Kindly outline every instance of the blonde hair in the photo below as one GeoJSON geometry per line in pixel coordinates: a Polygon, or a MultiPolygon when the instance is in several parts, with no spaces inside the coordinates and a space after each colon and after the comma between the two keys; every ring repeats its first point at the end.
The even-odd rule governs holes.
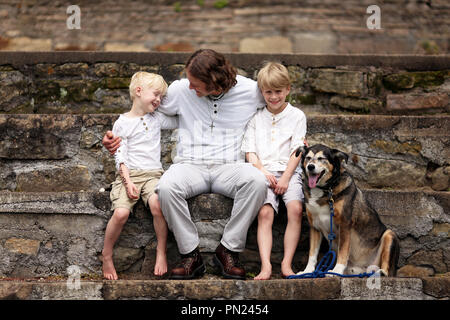
{"type": "Polygon", "coordinates": [[[258,87],[262,90],[265,89],[281,89],[285,88],[290,87],[290,80],[289,73],[286,67],[280,63],[276,62],[266,62],[263,67],[258,73],[257,78],[258,87]]]}
{"type": "Polygon", "coordinates": [[[129,87],[130,96],[133,101],[135,97],[135,92],[137,87],[150,87],[161,91],[161,95],[163,96],[166,94],[168,85],[167,84],[161,75],[156,74],[147,72],[139,71],[134,74],[131,79],[129,87]]]}

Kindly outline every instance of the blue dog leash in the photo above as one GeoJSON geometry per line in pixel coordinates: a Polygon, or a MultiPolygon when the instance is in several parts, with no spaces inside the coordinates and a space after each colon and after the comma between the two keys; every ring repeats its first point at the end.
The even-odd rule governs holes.
{"type": "Polygon", "coordinates": [[[318,278],[322,278],[328,275],[334,275],[347,278],[356,277],[362,278],[371,276],[376,272],[374,271],[368,273],[366,272],[358,274],[351,274],[347,275],[331,272],[328,271],[333,267],[336,260],[336,253],[332,249],[332,241],[337,237],[333,230],[334,202],[332,190],[330,188],[328,195],[328,200],[330,211],[330,233],[328,234],[329,246],[329,250],[323,257],[320,261],[316,268],[313,272],[299,275],[295,275],[287,276],[287,279],[295,279],[318,278]]]}

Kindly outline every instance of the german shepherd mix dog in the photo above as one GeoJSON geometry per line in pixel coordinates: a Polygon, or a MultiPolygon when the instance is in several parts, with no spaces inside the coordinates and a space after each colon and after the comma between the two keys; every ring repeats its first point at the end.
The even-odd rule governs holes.
{"type": "Polygon", "coordinates": [[[352,177],[342,165],[343,160],[347,163],[348,155],[336,149],[331,149],[326,146],[318,144],[307,148],[301,147],[296,151],[296,156],[302,153],[301,163],[303,171],[304,192],[307,216],[310,227],[310,247],[308,263],[304,271],[297,274],[309,273],[315,270],[318,255],[323,235],[326,239],[330,231],[330,212],[329,199],[331,195],[334,202],[333,230],[337,236],[332,248],[337,254],[336,264],[332,272],[342,274],[356,274],[368,271],[368,267],[377,266],[384,276],[395,276],[399,253],[399,241],[395,233],[389,229],[381,222],[377,213],[365,199],[361,191],[356,185],[352,177]]]}

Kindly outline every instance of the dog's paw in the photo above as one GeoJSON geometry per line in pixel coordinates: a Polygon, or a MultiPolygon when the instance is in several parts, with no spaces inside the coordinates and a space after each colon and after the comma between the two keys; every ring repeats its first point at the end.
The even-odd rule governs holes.
{"type": "Polygon", "coordinates": [[[306,269],[295,274],[298,275],[302,275],[307,273],[311,273],[314,272],[314,269],[306,268],[306,269]]]}
{"type": "MultiPolygon", "coordinates": [[[[334,278],[339,277],[337,275],[333,274],[327,274],[324,276],[330,278],[334,278]]],[[[334,271],[329,271],[332,272],[334,271]]]]}
{"type": "MultiPolygon", "coordinates": [[[[346,268],[346,266],[342,264],[336,264],[335,267],[329,272],[340,274],[344,274],[344,272],[346,268]]],[[[328,275],[331,276],[335,276],[333,275],[328,275]]]]}
{"type": "Polygon", "coordinates": [[[388,272],[387,271],[383,269],[379,269],[379,272],[380,276],[388,277],[388,272]]]}

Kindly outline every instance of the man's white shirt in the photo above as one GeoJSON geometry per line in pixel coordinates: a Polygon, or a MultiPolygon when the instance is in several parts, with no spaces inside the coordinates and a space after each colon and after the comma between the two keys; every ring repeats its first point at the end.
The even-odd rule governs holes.
{"type": "Polygon", "coordinates": [[[258,109],[264,106],[264,100],[258,88],[256,81],[237,75],[237,84],[228,91],[222,98],[215,102],[207,97],[198,97],[194,90],[189,90],[189,81],[185,79],[175,81],[169,86],[167,96],[158,110],[168,115],[179,115],[179,128],[177,146],[177,154],[173,161],[175,163],[182,163],[217,164],[239,162],[245,162],[245,155],[241,150],[241,145],[247,123],[254,115],[258,109]]]}

